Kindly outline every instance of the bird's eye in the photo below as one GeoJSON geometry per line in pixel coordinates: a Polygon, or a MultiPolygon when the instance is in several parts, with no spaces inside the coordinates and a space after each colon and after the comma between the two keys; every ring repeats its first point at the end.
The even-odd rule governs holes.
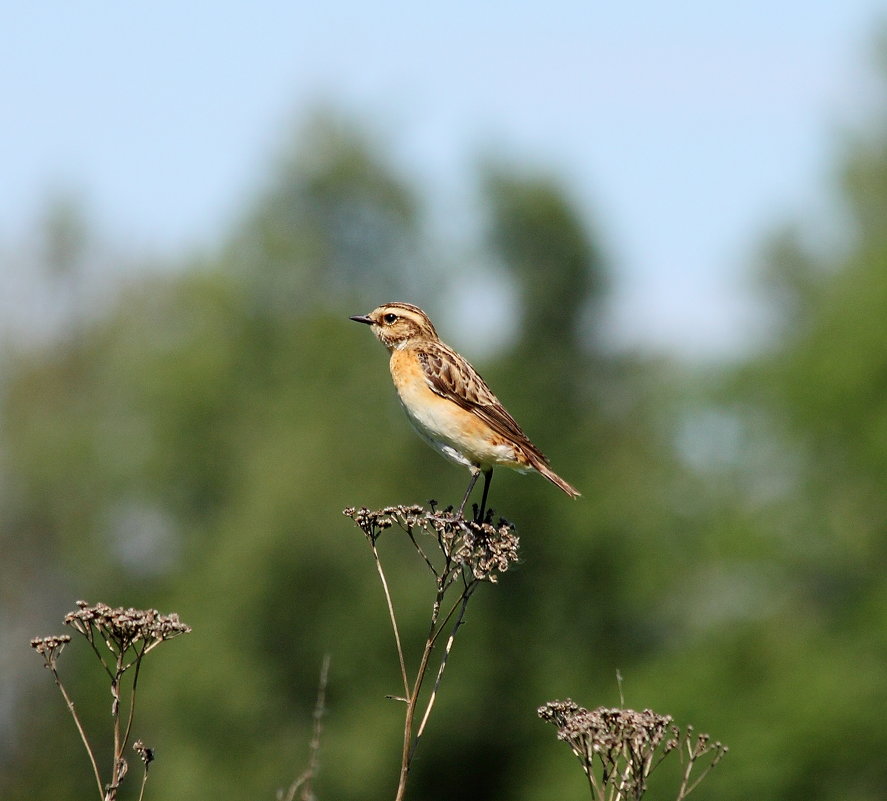
{"type": "Polygon", "coordinates": [[[384,315],[383,319],[386,324],[393,324],[397,319],[397,315],[393,313],[388,313],[384,315]]]}

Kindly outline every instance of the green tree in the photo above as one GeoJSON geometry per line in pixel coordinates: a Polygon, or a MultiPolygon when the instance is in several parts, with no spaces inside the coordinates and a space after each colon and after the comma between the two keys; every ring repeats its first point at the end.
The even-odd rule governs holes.
{"type": "MultiPolygon", "coordinates": [[[[158,748],[154,788],[165,783],[179,797],[269,797],[301,770],[321,655],[333,655],[320,793],[340,799],[385,796],[396,777],[400,717],[383,700],[399,682],[382,601],[364,543],[339,513],[346,505],[457,499],[466,477],[409,434],[385,373],[385,354],[345,319],[386,297],[438,297],[445,282],[433,266],[450,261],[430,248],[417,195],[366,137],[338,119],[322,114],[312,123],[232,233],[212,252],[124,284],[102,314],[80,321],[76,335],[8,354],[2,406],[5,490],[3,542],[28,541],[42,558],[30,564],[49,593],[34,600],[64,612],[77,597],[178,612],[195,630],[172,658],[152,671],[141,739],[158,748]]],[[[504,264],[519,286],[519,332],[537,327],[540,340],[524,337],[488,364],[493,385],[563,472],[587,493],[575,505],[539,479],[497,475],[493,504],[520,525],[528,567],[503,578],[501,593],[480,596],[460,653],[455,656],[414,776],[416,797],[451,798],[468,785],[487,797],[526,798],[532,775],[548,776],[547,733],[533,714],[539,702],[614,675],[613,652],[628,654],[643,596],[629,602],[636,579],[620,583],[621,562],[634,550],[632,510],[646,479],[628,489],[612,487],[660,462],[664,439],[647,435],[646,392],[633,364],[604,356],[585,333],[583,316],[599,302],[602,269],[581,217],[558,182],[499,171],[485,185],[491,228],[489,263],[504,264]],[[538,254],[546,274],[542,283],[522,247],[538,254]],[[520,230],[530,235],[519,250],[510,241],[520,230]],[[569,438],[552,420],[570,421],[569,438]]],[[[19,748],[0,773],[3,797],[78,797],[75,762],[60,771],[46,768],[71,735],[48,692],[38,713],[20,721],[19,748]]],[[[403,554],[392,575],[404,600],[423,592],[421,580],[403,554]]],[[[404,639],[425,638],[419,608],[404,618],[404,639]]]]}
{"type": "MultiPolygon", "coordinates": [[[[176,606],[205,636],[149,691],[159,698],[146,715],[146,726],[163,731],[166,779],[182,797],[268,795],[289,782],[306,736],[321,653],[330,650],[343,680],[360,664],[371,665],[386,639],[382,619],[375,637],[354,620],[353,603],[376,585],[359,571],[360,542],[350,538],[338,510],[357,500],[370,502],[408,472],[399,437],[384,435],[388,397],[366,388],[385,367],[346,322],[354,303],[396,283],[408,250],[417,246],[412,194],[354,128],[322,117],[302,137],[272,186],[216,255],[204,256],[125,284],[102,314],[79,323],[76,335],[7,354],[3,397],[4,503],[3,543],[28,542],[36,557],[27,564],[42,580],[25,584],[12,580],[22,564],[4,560],[2,571],[37,605],[50,604],[62,612],[78,597],[128,604],[176,606]]],[[[80,797],[71,773],[46,770],[46,760],[65,749],[65,724],[46,726],[52,707],[47,713],[19,721],[21,745],[4,766],[3,797],[28,797],[36,787],[55,798],[80,797]]]]}
{"type": "Polygon", "coordinates": [[[726,631],[714,634],[717,658],[704,667],[691,663],[703,655],[694,647],[685,654],[694,685],[710,694],[720,673],[735,705],[752,714],[735,719],[731,759],[737,780],[720,798],[841,799],[872,801],[887,793],[887,770],[880,755],[887,732],[881,711],[887,704],[887,675],[883,669],[887,648],[887,582],[885,578],[887,494],[887,338],[883,335],[887,308],[887,243],[882,219],[887,197],[887,128],[879,117],[866,134],[850,141],[840,163],[833,218],[844,223],[834,240],[802,225],[786,226],[769,239],[760,286],[769,306],[773,335],[761,352],[728,373],[709,412],[737,433],[717,464],[705,459],[700,466],[710,487],[707,510],[722,556],[719,570],[732,577],[733,593],[744,600],[726,631]]]}

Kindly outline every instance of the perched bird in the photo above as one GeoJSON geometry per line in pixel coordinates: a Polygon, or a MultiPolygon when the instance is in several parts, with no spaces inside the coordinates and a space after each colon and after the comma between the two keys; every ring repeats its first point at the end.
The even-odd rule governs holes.
{"type": "Polygon", "coordinates": [[[408,303],[392,302],[380,306],[368,314],[350,317],[352,321],[367,324],[390,353],[390,372],[401,403],[410,421],[422,438],[445,457],[468,468],[472,476],[459,508],[460,516],[480,473],[484,473],[484,489],[477,519],[483,519],[493,468],[501,465],[521,472],[536,471],[573,498],[580,496],[579,491],[551,470],[547,459],[529,439],[469,362],[440,340],[431,321],[422,309],[408,303]]]}

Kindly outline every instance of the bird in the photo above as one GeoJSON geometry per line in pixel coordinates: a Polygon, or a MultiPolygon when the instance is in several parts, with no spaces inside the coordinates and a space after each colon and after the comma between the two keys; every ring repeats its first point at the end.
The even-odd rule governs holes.
{"type": "Polygon", "coordinates": [[[390,354],[389,368],[400,402],[415,430],[433,448],[451,461],[467,467],[472,475],[458,510],[459,517],[463,517],[465,505],[481,473],[485,476],[483,494],[476,520],[482,522],[494,467],[506,467],[522,472],[537,472],[572,498],[579,497],[581,493],[551,469],[547,458],[530,440],[472,365],[463,357],[441,340],[427,314],[418,306],[403,302],[388,302],[366,314],[353,316],[349,320],[368,325],[390,354]]]}

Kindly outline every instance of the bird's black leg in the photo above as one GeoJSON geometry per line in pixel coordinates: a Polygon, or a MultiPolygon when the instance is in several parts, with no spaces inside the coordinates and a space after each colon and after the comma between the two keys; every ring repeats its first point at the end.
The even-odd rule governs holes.
{"type": "Polygon", "coordinates": [[[486,509],[486,504],[493,471],[491,467],[488,470],[484,471],[484,485],[481,503],[476,522],[483,522],[486,509]]]}
{"type": "Polygon", "coordinates": [[[480,471],[478,467],[473,466],[469,468],[471,472],[471,478],[458,510],[459,517],[463,517],[463,510],[469,496],[477,481],[480,471]]]}

